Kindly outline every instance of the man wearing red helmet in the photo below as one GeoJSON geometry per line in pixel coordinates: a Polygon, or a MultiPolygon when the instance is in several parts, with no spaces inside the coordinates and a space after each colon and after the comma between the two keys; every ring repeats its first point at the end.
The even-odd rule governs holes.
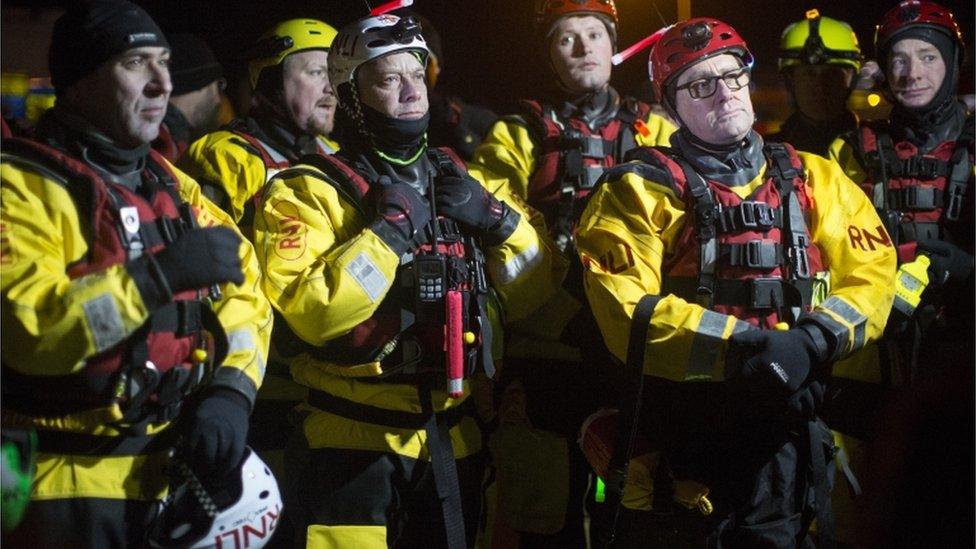
{"type": "MultiPolygon", "coordinates": [[[[651,113],[648,105],[620,95],[609,83],[616,44],[617,11],[613,0],[543,1],[537,3],[537,30],[553,83],[550,90],[538,100],[521,101],[521,112],[498,121],[474,154],[475,169],[503,176],[508,188],[544,214],[548,230],[566,259],[575,257],[572,235],[586,198],[605,170],[623,160],[624,153],[639,145],[665,144],[674,127],[662,117],[651,113]]],[[[578,268],[571,268],[566,288],[536,314],[506,333],[506,349],[502,424],[492,445],[499,470],[500,508],[509,527],[519,532],[523,546],[583,544],[583,494],[587,485],[588,469],[573,440],[585,416],[596,407],[606,384],[595,367],[602,342],[585,307],[578,268]]]]}
{"type": "Polygon", "coordinates": [[[765,143],[752,128],[754,117],[749,89],[752,55],[734,28],[713,18],[695,18],[670,27],[651,51],[651,79],[666,109],[682,126],[671,138],[671,146],[632,150],[633,161],[611,169],[583,212],[577,237],[589,302],[611,353],[624,358],[636,302],[646,294],[654,297],[646,343],[645,386],[640,431],[659,454],[652,476],[658,492],[667,491],[671,480],[692,479],[708,484],[715,513],[695,519],[683,508],[669,508],[672,497],[654,497],[654,516],[624,522],[621,541],[657,539],[664,547],[683,541],[710,542],[719,547],[794,547],[808,545],[808,524],[817,517],[821,539],[829,542],[832,531],[828,494],[832,436],[817,416],[832,364],[880,336],[893,295],[889,281],[895,258],[878,216],[864,195],[833,163],[785,144],[765,143]]]}
{"type": "Polygon", "coordinates": [[[875,43],[877,57],[884,73],[886,91],[894,104],[890,120],[862,124],[859,129],[836,139],[829,152],[849,176],[871,197],[898,251],[899,275],[923,254],[928,264],[928,284],[917,307],[900,299],[895,301],[889,328],[898,349],[894,354],[902,382],[911,382],[951,363],[971,367],[974,357],[972,341],[973,325],[973,118],[955,95],[963,50],[960,29],[949,9],[933,2],[905,0],[885,14],[877,28],[875,43]],[[925,340],[938,334],[938,342],[925,340]]]}

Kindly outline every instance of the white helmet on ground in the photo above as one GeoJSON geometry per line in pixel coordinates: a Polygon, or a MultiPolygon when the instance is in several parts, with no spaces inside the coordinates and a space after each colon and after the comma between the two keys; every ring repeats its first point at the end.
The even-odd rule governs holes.
{"type": "Polygon", "coordinates": [[[176,476],[180,480],[167,497],[149,531],[148,546],[155,548],[180,548],[203,549],[226,547],[245,547],[259,549],[269,542],[277,526],[283,505],[276,479],[268,467],[253,450],[247,447],[240,471],[239,482],[230,489],[238,495],[230,504],[220,509],[186,464],[176,463],[176,476]]]}

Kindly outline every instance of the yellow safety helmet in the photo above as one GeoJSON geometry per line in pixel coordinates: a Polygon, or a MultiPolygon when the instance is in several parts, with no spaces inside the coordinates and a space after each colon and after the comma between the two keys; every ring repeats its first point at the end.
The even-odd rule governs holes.
{"type": "Polygon", "coordinates": [[[856,34],[848,23],[827,17],[822,17],[816,9],[808,10],[804,20],[793,23],[784,29],[781,38],[778,65],[781,71],[789,67],[805,64],[810,65],[826,64],[845,65],[851,67],[856,71],[860,69],[862,58],[856,34]]]}
{"type": "Polygon", "coordinates": [[[337,34],[337,30],[329,24],[313,19],[300,18],[288,20],[280,23],[268,31],[259,38],[249,57],[249,75],[252,89],[256,88],[262,71],[266,68],[279,65],[288,55],[302,51],[318,49],[329,50],[337,34]]]}

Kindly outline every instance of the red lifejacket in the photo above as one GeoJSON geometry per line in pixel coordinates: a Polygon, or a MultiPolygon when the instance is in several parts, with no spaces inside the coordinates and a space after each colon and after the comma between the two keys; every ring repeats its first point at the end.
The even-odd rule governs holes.
{"type": "MultiPolygon", "coordinates": [[[[77,373],[60,376],[25,375],[4,367],[4,406],[31,415],[61,415],[105,406],[117,401],[126,413],[126,419],[153,417],[157,420],[174,418],[183,395],[201,382],[207,373],[206,367],[193,361],[194,350],[206,350],[212,364],[220,364],[227,349],[226,338],[214,314],[203,300],[210,294],[207,289],[175,293],[173,301],[154,311],[143,326],[109,348],[85,360],[85,366],[77,373]],[[213,338],[203,337],[206,329],[213,338]]],[[[85,256],[66,266],[66,274],[73,280],[125,263],[144,253],[157,253],[185,232],[196,226],[196,211],[179,197],[177,179],[167,162],[151,149],[142,175],[143,183],[152,193],[148,199],[120,184],[105,181],[92,167],[56,148],[33,141],[15,138],[3,141],[3,150],[38,171],[66,188],[74,200],[88,240],[88,251],[85,256]]]]}
{"type": "Polygon", "coordinates": [[[687,205],[687,220],[673,245],[674,253],[666,257],[662,266],[663,294],[674,294],[692,302],[701,302],[709,308],[769,329],[781,321],[793,324],[799,312],[811,310],[812,274],[824,270],[820,250],[812,244],[806,223],[806,212],[811,208],[812,198],[806,187],[802,162],[789,144],[766,143],[764,148],[767,164],[766,180],[746,199],[740,198],[731,188],[718,182],[706,181],[671,149],[647,147],[634,151],[633,156],[660,169],[662,175],[687,205]]]}
{"type": "MultiPolygon", "coordinates": [[[[946,140],[927,153],[921,154],[916,145],[908,141],[894,143],[887,126],[864,124],[855,133],[855,150],[869,175],[860,185],[872,200],[897,248],[900,263],[915,260],[915,241],[922,239],[945,239],[945,223],[958,220],[965,195],[973,177],[972,135],[961,135],[955,140],[946,140]]],[[[966,121],[966,131],[971,132],[972,118],[966,121]]]]}
{"type": "MultiPolygon", "coordinates": [[[[442,368],[445,333],[443,329],[444,300],[422,303],[417,300],[418,288],[424,275],[417,266],[418,258],[434,250],[429,242],[412,251],[413,260],[400,266],[396,281],[373,315],[353,328],[348,334],[315,348],[303,342],[283,323],[276,325],[274,333],[276,349],[286,355],[307,352],[321,359],[336,363],[352,365],[375,361],[383,361],[385,369],[400,364],[405,360],[399,352],[391,356],[394,339],[400,337],[399,347],[406,347],[401,337],[407,332],[421,347],[425,370],[442,368]],[[411,313],[405,317],[404,310],[411,313]]],[[[440,217],[438,226],[441,238],[438,242],[436,255],[443,257],[448,274],[444,282],[445,288],[459,291],[463,294],[464,312],[464,331],[475,334],[477,353],[469,353],[467,357],[493,371],[490,353],[491,329],[486,312],[484,299],[488,290],[483,255],[475,239],[464,234],[453,220],[440,217]]],[[[370,181],[336,155],[306,155],[299,163],[313,165],[329,177],[323,181],[333,186],[342,198],[355,207],[365,219],[371,219],[373,215],[369,199],[370,181]]],[[[440,174],[447,173],[452,165],[466,171],[465,163],[449,148],[429,148],[427,154],[440,174]]],[[[413,373],[409,367],[403,373],[413,373]]]]}
{"type": "Polygon", "coordinates": [[[650,112],[650,106],[634,100],[626,99],[621,101],[616,113],[601,127],[593,128],[578,118],[564,119],[558,116],[552,106],[526,100],[520,102],[524,116],[536,145],[536,167],[529,181],[527,202],[544,214],[550,231],[560,246],[564,250],[585,203],[584,199],[588,196],[605,170],[623,161],[624,155],[636,146],[635,133],[650,112]]]}
{"type": "Polygon", "coordinates": [[[189,146],[189,142],[184,140],[177,140],[172,133],[166,123],[160,124],[159,133],[157,139],[152,142],[152,148],[158,152],[171,163],[176,163],[189,146]]]}

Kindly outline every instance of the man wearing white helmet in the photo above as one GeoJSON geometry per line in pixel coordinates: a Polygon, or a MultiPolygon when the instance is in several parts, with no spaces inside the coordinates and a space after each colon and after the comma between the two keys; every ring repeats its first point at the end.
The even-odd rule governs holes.
{"type": "Polygon", "coordinates": [[[333,156],[306,157],[306,161],[271,178],[255,215],[255,240],[265,273],[264,289],[283,319],[278,350],[288,357],[294,379],[310,389],[301,429],[286,451],[286,505],[308,547],[473,546],[482,480],[481,435],[469,407],[471,377],[492,377],[501,334],[497,327],[502,306],[508,318],[524,317],[550,295],[553,255],[549,243],[533,229],[528,208],[515,196],[487,192],[500,183],[473,179],[451,150],[427,148],[428,98],[424,75],[428,51],[415,20],[380,14],[351,23],[336,36],[329,58],[330,77],[340,98],[341,150],[333,156]]]}

